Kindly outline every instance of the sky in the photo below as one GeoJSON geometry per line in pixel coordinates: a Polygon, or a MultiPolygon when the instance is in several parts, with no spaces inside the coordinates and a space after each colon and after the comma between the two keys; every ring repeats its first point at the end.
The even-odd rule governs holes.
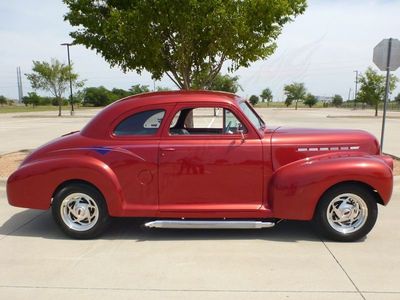
{"type": "MultiPolygon", "coordinates": [[[[400,0],[313,0],[308,2],[307,11],[285,26],[277,41],[278,48],[269,58],[252,63],[250,67],[240,69],[231,75],[238,75],[240,84],[243,90],[237,93],[243,96],[259,95],[263,89],[268,87],[273,91],[274,101],[284,101],[283,86],[293,82],[304,82],[308,91],[317,96],[331,96],[339,93],[345,100],[354,97],[355,81],[355,71],[363,72],[370,66],[374,66],[372,59],[373,48],[383,39],[391,37],[400,39],[400,0]]],[[[62,19],[67,10],[61,0],[19,0],[9,1],[1,0],[0,5],[0,95],[15,99],[18,97],[16,68],[21,66],[22,74],[31,72],[32,60],[49,61],[52,57],[67,63],[66,48],[59,44],[72,41],[68,34],[75,29],[62,19]]],[[[126,89],[135,84],[148,85],[151,89],[154,83],[149,73],[144,72],[140,75],[133,72],[124,73],[117,68],[110,68],[109,64],[94,51],[75,44],[70,50],[74,68],[82,79],[86,79],[86,86],[104,86],[108,88],[116,87],[126,89]]],[[[154,85],[176,89],[173,83],[166,77],[154,85]]],[[[23,74],[22,82],[24,94],[32,90],[28,81],[23,74]]],[[[394,74],[400,78],[400,67],[394,74]]],[[[400,91],[399,86],[393,94],[397,95],[400,91]]],[[[226,73],[227,63],[222,70],[226,73]]]]}

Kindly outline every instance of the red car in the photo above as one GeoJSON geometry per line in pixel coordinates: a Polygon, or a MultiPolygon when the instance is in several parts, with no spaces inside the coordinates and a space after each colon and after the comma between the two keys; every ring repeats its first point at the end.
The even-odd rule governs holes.
{"type": "Polygon", "coordinates": [[[354,241],[366,235],[373,227],[377,218],[377,204],[387,205],[391,196],[393,181],[393,160],[381,154],[377,140],[369,133],[357,130],[337,130],[299,129],[267,126],[248,102],[233,94],[202,91],[180,91],[142,94],[120,100],[105,108],[80,131],[65,135],[35,150],[8,179],[7,190],[9,203],[14,206],[46,210],[51,207],[54,219],[65,233],[75,238],[92,238],[103,232],[112,217],[144,217],[148,219],[146,227],[179,228],[265,228],[274,226],[279,220],[313,220],[326,237],[341,241],[354,241]]]}

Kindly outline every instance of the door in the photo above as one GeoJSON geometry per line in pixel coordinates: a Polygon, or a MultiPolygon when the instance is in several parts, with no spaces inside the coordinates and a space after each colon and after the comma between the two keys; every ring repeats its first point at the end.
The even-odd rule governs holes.
{"type": "Polygon", "coordinates": [[[258,210],[262,204],[263,190],[263,160],[262,143],[259,137],[247,128],[235,112],[228,108],[220,106],[211,106],[203,107],[183,105],[177,106],[175,115],[170,125],[165,128],[167,132],[160,142],[159,173],[159,210],[164,211],[185,211],[189,212],[208,211],[239,211],[258,210]],[[187,122],[191,115],[193,116],[193,121],[187,122]]]}

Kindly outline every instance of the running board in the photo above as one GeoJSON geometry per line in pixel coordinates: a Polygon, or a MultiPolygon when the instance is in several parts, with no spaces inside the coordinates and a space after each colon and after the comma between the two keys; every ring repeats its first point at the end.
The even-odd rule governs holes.
{"type": "Polygon", "coordinates": [[[157,220],[145,223],[144,226],[150,228],[162,228],[185,229],[253,229],[270,228],[276,224],[272,222],[252,221],[215,221],[209,220],[205,221],[197,220],[157,220]]]}

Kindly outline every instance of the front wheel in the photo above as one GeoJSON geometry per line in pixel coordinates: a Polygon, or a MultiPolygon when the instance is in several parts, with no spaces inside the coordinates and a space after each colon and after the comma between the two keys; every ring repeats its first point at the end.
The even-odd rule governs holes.
{"type": "Polygon", "coordinates": [[[372,192],[362,186],[355,184],[344,184],[332,188],[326,192],[320,201],[316,211],[314,220],[319,231],[326,237],[333,240],[345,242],[350,242],[355,241],[367,235],[373,227],[377,218],[377,205],[376,200],[372,192]]]}
{"type": "Polygon", "coordinates": [[[68,235],[74,238],[81,239],[88,239],[93,238],[101,234],[105,229],[109,223],[110,218],[108,212],[105,200],[99,191],[93,187],[89,185],[78,183],[73,183],[63,187],[55,194],[52,205],[52,213],[56,222],[63,231],[68,235]]]}

